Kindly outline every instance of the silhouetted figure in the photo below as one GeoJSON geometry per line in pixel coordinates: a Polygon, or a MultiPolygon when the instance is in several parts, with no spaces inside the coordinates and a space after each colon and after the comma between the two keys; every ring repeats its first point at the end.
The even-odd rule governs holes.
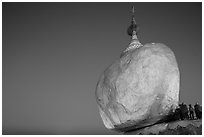
{"type": "Polygon", "coordinates": [[[176,109],[172,108],[169,112],[167,116],[165,117],[164,122],[167,122],[168,124],[168,122],[180,120],[180,109],[178,106],[176,109]]]}
{"type": "Polygon", "coordinates": [[[180,106],[181,112],[181,120],[188,119],[188,108],[186,104],[182,103],[180,106]]]}
{"type": "Polygon", "coordinates": [[[198,119],[202,119],[202,108],[197,102],[194,106],[196,118],[198,119]]]}
{"type": "Polygon", "coordinates": [[[189,105],[189,117],[192,121],[194,118],[194,110],[192,106],[191,105],[190,103],[189,105]]]}
{"type": "Polygon", "coordinates": [[[178,107],[175,109],[175,113],[174,118],[176,120],[180,120],[181,118],[181,111],[180,107],[178,107]]]}
{"type": "Polygon", "coordinates": [[[188,111],[188,107],[185,103],[184,105],[184,109],[185,111],[184,115],[184,119],[189,119],[188,111]]]}
{"type": "Polygon", "coordinates": [[[180,116],[180,120],[184,120],[184,116],[182,112],[182,107],[183,103],[181,104],[179,104],[179,110],[180,116]]]}
{"type": "Polygon", "coordinates": [[[173,109],[171,109],[168,113],[168,114],[165,118],[165,122],[168,122],[175,121],[174,117],[175,113],[173,109]]]}

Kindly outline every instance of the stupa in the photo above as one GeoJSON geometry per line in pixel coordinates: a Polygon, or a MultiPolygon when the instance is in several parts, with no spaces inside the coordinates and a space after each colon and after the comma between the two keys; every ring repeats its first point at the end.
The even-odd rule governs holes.
{"type": "Polygon", "coordinates": [[[167,116],[169,112],[173,110],[178,106],[179,96],[180,77],[179,70],[175,56],[173,52],[170,48],[165,45],[161,43],[153,43],[141,44],[137,36],[137,26],[134,15],[134,6],[132,9],[132,19],[130,27],[128,29],[128,33],[131,37],[131,42],[127,47],[120,55],[120,57],[103,72],[98,81],[95,92],[97,104],[99,109],[100,115],[106,128],[115,130],[120,131],[126,131],[143,127],[154,124],[163,120],[167,116]]]}

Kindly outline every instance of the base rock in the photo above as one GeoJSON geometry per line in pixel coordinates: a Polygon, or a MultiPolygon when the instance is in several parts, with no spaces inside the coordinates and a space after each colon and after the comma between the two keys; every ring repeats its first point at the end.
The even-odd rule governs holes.
{"type": "Polygon", "coordinates": [[[202,120],[185,120],[181,121],[177,121],[166,123],[157,124],[152,126],[147,127],[137,130],[132,130],[128,132],[123,133],[129,135],[202,135],[202,120]]]}

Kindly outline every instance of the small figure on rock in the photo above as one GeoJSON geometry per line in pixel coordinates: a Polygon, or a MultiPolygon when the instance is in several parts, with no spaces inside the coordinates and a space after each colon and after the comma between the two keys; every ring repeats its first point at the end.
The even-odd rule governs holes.
{"type": "Polygon", "coordinates": [[[202,119],[202,108],[197,102],[194,106],[196,118],[198,119],[202,119]]]}
{"type": "Polygon", "coordinates": [[[181,118],[181,111],[180,107],[177,107],[175,110],[175,114],[174,117],[175,115],[175,120],[180,120],[181,118]]]}
{"type": "Polygon", "coordinates": [[[188,119],[188,108],[186,104],[182,102],[183,103],[179,105],[181,110],[181,120],[188,119]]]}
{"type": "Polygon", "coordinates": [[[179,108],[180,112],[179,110],[180,116],[180,120],[184,120],[184,118],[181,108],[182,110],[182,104],[179,104],[179,108]]]}
{"type": "Polygon", "coordinates": [[[194,118],[194,110],[192,106],[191,105],[190,103],[189,105],[189,117],[192,121],[194,118]]]}

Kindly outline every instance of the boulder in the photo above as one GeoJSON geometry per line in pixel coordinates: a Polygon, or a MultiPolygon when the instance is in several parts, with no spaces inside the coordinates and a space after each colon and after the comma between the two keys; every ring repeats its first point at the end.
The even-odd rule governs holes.
{"type": "Polygon", "coordinates": [[[150,43],[137,48],[133,48],[129,50],[122,54],[122,56],[107,68],[100,77],[96,89],[96,98],[99,109],[100,114],[102,118],[104,125],[109,129],[114,129],[118,130],[133,126],[139,128],[149,125],[153,124],[161,120],[167,115],[170,110],[174,109],[178,106],[180,77],[178,66],[174,54],[170,48],[163,44],[159,43],[150,43]]]}

